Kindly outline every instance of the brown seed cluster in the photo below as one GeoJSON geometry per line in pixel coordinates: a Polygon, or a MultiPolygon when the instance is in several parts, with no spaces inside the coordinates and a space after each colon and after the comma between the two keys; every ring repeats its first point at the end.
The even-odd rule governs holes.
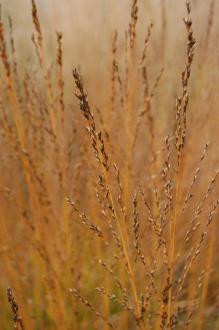
{"type": "Polygon", "coordinates": [[[11,288],[9,287],[7,290],[8,301],[11,307],[12,314],[12,318],[14,323],[14,328],[20,330],[18,329],[23,330],[25,329],[24,326],[22,319],[19,315],[19,308],[17,303],[16,302],[11,288]]]}

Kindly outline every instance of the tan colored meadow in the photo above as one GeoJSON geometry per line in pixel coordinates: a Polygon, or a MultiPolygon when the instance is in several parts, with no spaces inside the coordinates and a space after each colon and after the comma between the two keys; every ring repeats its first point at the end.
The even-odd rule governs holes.
{"type": "Polygon", "coordinates": [[[168,0],[92,0],[46,0],[9,1],[2,2],[0,21],[0,309],[0,330],[103,330],[138,330],[180,329],[191,330],[219,330],[219,121],[219,3],[215,0],[172,1],[168,0]]]}

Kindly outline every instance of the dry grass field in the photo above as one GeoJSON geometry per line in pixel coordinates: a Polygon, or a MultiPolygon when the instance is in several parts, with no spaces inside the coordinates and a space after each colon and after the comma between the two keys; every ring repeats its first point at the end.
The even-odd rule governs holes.
{"type": "Polygon", "coordinates": [[[219,69],[219,4],[217,0],[91,0],[8,0],[1,3],[0,26],[0,317],[0,330],[16,329],[21,330],[136,330],[182,329],[189,330],[219,330],[219,69]]]}

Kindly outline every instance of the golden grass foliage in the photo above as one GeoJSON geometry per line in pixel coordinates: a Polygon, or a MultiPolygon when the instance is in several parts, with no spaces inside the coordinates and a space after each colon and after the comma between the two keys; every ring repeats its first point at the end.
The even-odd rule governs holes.
{"type": "MultiPolygon", "coordinates": [[[[0,329],[57,329],[61,330],[88,329],[219,329],[219,251],[218,247],[219,169],[218,145],[219,131],[219,74],[217,0],[184,2],[131,0],[119,6],[128,12],[113,32],[112,26],[105,28],[92,36],[92,25],[89,33],[71,30],[65,40],[65,33],[55,32],[48,37],[45,20],[41,21],[41,8],[32,0],[31,9],[23,8],[32,19],[32,26],[22,42],[26,47],[21,47],[13,17],[6,17],[11,5],[1,9],[0,26],[0,228],[0,329]],[[74,50],[70,45],[71,34],[78,45],[74,50]],[[93,41],[95,51],[89,48],[93,41]]],[[[114,15],[115,4],[111,6],[104,1],[104,15],[114,15]]],[[[102,4],[98,3],[89,9],[95,11],[102,4]]],[[[63,7],[69,4],[63,1],[63,7]]]]}

